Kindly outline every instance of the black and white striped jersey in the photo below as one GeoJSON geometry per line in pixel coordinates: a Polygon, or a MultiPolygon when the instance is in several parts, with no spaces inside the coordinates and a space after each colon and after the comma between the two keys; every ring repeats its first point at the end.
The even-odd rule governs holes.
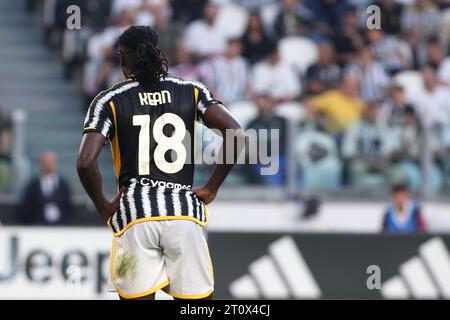
{"type": "Polygon", "coordinates": [[[190,190],[193,182],[194,164],[195,122],[200,120],[208,107],[217,103],[206,86],[199,82],[188,81],[168,76],[162,78],[157,88],[147,89],[134,79],[126,80],[99,94],[92,102],[87,113],[84,125],[84,133],[97,132],[110,141],[113,157],[114,167],[119,187],[126,187],[127,191],[121,199],[120,210],[113,215],[110,221],[110,225],[116,233],[121,231],[134,221],[142,219],[153,220],[176,219],[189,219],[201,224],[207,223],[204,205],[190,190]]]}

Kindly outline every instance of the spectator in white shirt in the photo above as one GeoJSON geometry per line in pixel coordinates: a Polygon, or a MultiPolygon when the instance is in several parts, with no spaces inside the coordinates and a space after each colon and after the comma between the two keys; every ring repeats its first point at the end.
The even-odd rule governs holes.
{"type": "Polygon", "coordinates": [[[252,73],[250,86],[251,92],[256,94],[264,92],[266,93],[279,102],[292,100],[299,96],[301,92],[301,86],[299,78],[292,68],[281,60],[277,47],[274,44],[268,56],[264,61],[260,62],[255,65],[252,73]]]}
{"type": "Polygon", "coordinates": [[[117,16],[121,14],[125,10],[134,12],[136,16],[136,24],[141,25],[148,25],[153,26],[155,22],[155,17],[154,10],[156,6],[161,6],[167,8],[168,6],[167,0],[114,0],[112,7],[112,12],[113,16],[117,16]]]}
{"type": "Polygon", "coordinates": [[[220,56],[211,59],[202,64],[200,68],[202,77],[204,81],[215,94],[218,99],[227,104],[240,100],[244,97],[247,87],[249,75],[249,70],[247,61],[241,56],[242,48],[240,41],[237,39],[231,39],[224,54],[220,56]]]}
{"type": "Polygon", "coordinates": [[[424,125],[428,127],[445,126],[449,123],[450,117],[450,90],[446,87],[438,84],[436,73],[434,69],[431,65],[427,65],[422,68],[422,74],[425,90],[416,94],[413,98],[414,105],[415,105],[424,125]]]}
{"type": "Polygon", "coordinates": [[[197,58],[208,58],[223,53],[226,48],[227,42],[227,33],[216,24],[216,18],[218,14],[218,6],[210,1],[204,8],[204,15],[202,19],[193,22],[189,24],[185,32],[184,39],[184,44],[187,50],[197,58]]]}

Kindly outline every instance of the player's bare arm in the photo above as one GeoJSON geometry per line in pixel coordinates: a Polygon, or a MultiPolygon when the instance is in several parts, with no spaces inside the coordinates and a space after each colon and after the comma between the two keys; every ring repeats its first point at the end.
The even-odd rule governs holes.
{"type": "Polygon", "coordinates": [[[209,128],[218,130],[222,133],[223,141],[221,149],[221,154],[223,155],[223,159],[226,159],[226,148],[222,147],[227,145],[227,139],[226,130],[235,130],[235,139],[245,139],[245,144],[233,143],[234,148],[233,153],[233,163],[228,163],[225,161],[220,162],[222,163],[217,164],[211,176],[205,186],[201,188],[195,189],[193,191],[206,205],[213,201],[219,188],[235,164],[244,146],[248,142],[239,123],[229,111],[222,104],[214,104],[208,108],[203,117],[204,122],[209,128]]]}
{"type": "Polygon", "coordinates": [[[79,151],[77,159],[77,171],[82,184],[85,190],[95,205],[98,211],[104,220],[108,220],[111,215],[118,210],[120,202],[120,198],[123,192],[122,189],[112,201],[107,200],[102,190],[102,178],[98,166],[97,160],[105,142],[105,137],[98,133],[94,132],[91,132],[84,134],[79,151]]]}

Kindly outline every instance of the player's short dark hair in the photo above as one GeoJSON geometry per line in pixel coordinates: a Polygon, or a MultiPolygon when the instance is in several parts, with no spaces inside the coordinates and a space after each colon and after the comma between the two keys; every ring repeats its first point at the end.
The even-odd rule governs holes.
{"type": "Polygon", "coordinates": [[[130,65],[132,74],[142,85],[154,86],[159,83],[160,76],[166,76],[168,72],[168,62],[164,54],[158,47],[158,35],[151,27],[145,26],[132,26],[123,32],[118,41],[119,45],[129,50],[130,52],[130,65]]]}
{"type": "Polygon", "coordinates": [[[409,188],[407,184],[405,183],[396,183],[398,184],[394,184],[391,189],[391,193],[396,194],[394,193],[407,192],[409,191],[409,188]]]}

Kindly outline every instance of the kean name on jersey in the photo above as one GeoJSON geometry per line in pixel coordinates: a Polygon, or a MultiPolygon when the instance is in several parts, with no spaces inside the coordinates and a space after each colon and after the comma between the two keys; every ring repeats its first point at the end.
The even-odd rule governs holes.
{"type": "Polygon", "coordinates": [[[168,103],[171,103],[171,96],[169,91],[165,90],[158,92],[140,92],[139,94],[140,104],[143,106],[155,106],[168,103]]]}

